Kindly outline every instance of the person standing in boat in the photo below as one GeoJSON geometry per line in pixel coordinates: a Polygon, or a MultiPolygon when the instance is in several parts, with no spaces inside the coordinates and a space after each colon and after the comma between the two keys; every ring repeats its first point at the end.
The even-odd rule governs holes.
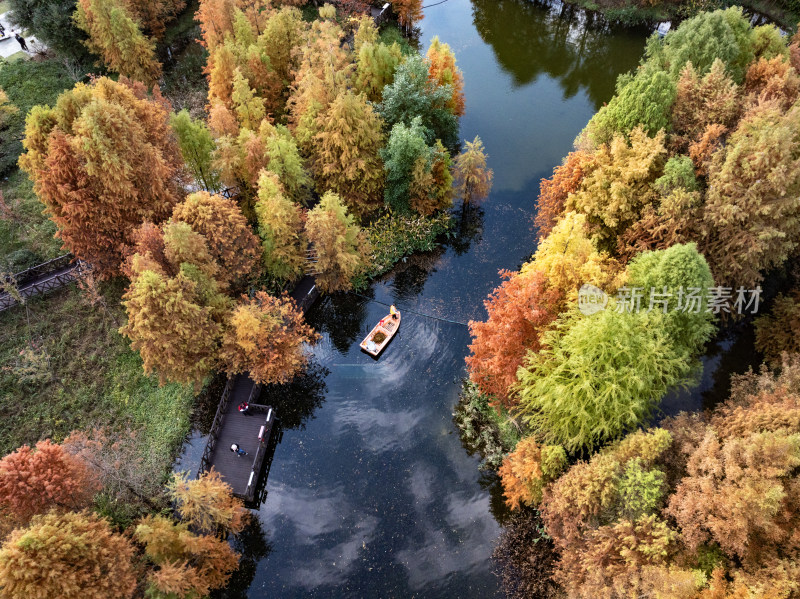
{"type": "Polygon", "coordinates": [[[392,304],[390,308],[390,313],[393,319],[397,320],[399,312],[397,310],[394,304],[392,304]]]}

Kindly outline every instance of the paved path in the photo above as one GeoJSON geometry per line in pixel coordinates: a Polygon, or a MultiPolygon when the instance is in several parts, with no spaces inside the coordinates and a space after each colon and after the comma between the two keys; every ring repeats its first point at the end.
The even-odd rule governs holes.
{"type": "MultiPolygon", "coordinates": [[[[20,45],[14,37],[12,31],[17,28],[12,26],[10,20],[10,13],[0,14],[0,21],[5,29],[5,37],[0,38],[0,57],[7,57],[16,54],[22,50],[20,45]]],[[[33,52],[44,49],[44,46],[40,44],[34,37],[30,36],[25,37],[29,51],[29,55],[33,52]]]]}

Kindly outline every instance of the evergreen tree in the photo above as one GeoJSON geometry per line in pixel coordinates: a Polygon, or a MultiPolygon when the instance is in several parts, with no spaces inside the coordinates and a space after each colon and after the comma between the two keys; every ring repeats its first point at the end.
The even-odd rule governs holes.
{"type": "Polygon", "coordinates": [[[351,288],[353,279],[366,270],[367,264],[364,257],[366,253],[366,242],[363,233],[337,195],[328,191],[323,197],[320,203],[307,214],[306,233],[318,256],[317,268],[321,273],[315,276],[318,287],[324,292],[334,292],[351,288]]]}
{"type": "Polygon", "coordinates": [[[134,538],[145,546],[145,556],[159,568],[150,572],[148,579],[149,584],[146,595],[157,597],[203,597],[208,596],[213,589],[223,588],[238,565],[238,556],[231,548],[227,541],[210,535],[198,535],[190,531],[187,524],[178,524],[162,516],[147,516],[135,527],[134,538]]]}
{"type": "Polygon", "coordinates": [[[387,145],[380,152],[386,172],[385,202],[395,210],[402,212],[408,211],[410,207],[410,190],[413,179],[414,169],[420,159],[428,161],[430,154],[430,149],[425,142],[425,131],[421,123],[420,117],[415,117],[409,127],[401,122],[394,125],[391,131],[387,145]]]}
{"type": "Polygon", "coordinates": [[[356,71],[355,88],[365,94],[370,101],[376,103],[380,101],[383,95],[383,88],[394,81],[395,72],[403,58],[402,52],[399,45],[395,42],[390,46],[383,43],[369,42],[363,42],[356,48],[356,71]]]}
{"type": "Polygon", "coordinates": [[[253,270],[259,256],[258,241],[236,202],[218,195],[212,195],[206,192],[198,192],[188,195],[184,201],[176,206],[173,212],[173,220],[187,222],[193,230],[203,235],[214,261],[219,265],[221,273],[220,279],[231,281],[245,277],[253,270]]]}
{"type": "Polygon", "coordinates": [[[248,81],[242,75],[241,71],[238,67],[234,70],[233,83],[233,88],[231,96],[232,105],[240,127],[252,130],[256,130],[259,125],[266,115],[264,100],[256,96],[253,89],[251,89],[248,81]]]}
{"type": "Polygon", "coordinates": [[[204,305],[199,283],[192,279],[188,268],[184,268],[176,277],[168,277],[152,270],[145,270],[133,279],[122,300],[128,315],[128,323],[119,330],[131,340],[131,347],[141,353],[146,373],[156,372],[162,384],[171,381],[194,384],[197,388],[214,365],[222,327],[215,321],[213,309],[204,305]]]}
{"type": "Polygon", "coordinates": [[[452,162],[449,154],[438,139],[427,155],[422,155],[417,158],[411,174],[411,182],[409,187],[410,199],[410,207],[415,211],[424,216],[429,216],[437,211],[447,209],[452,206],[453,192],[453,177],[451,173],[452,162]]]}
{"type": "Polygon", "coordinates": [[[219,173],[213,168],[212,159],[213,152],[216,146],[210,131],[203,121],[193,119],[185,109],[171,116],[170,124],[177,136],[183,158],[195,181],[201,184],[206,191],[215,192],[220,188],[219,173]]]}
{"type": "Polygon", "coordinates": [[[126,6],[119,0],[79,0],[74,18],[77,25],[90,36],[85,43],[89,50],[101,56],[106,66],[121,75],[150,85],[156,82],[161,74],[161,66],[155,58],[155,44],[143,34],[126,6]]]}
{"type": "Polygon", "coordinates": [[[383,88],[383,100],[380,106],[380,112],[390,127],[400,123],[410,126],[414,118],[420,118],[424,128],[426,142],[432,145],[437,138],[449,149],[455,147],[458,137],[458,118],[447,106],[453,101],[453,87],[449,85],[442,85],[430,79],[425,59],[418,55],[411,55],[396,70],[393,82],[383,88]]]}
{"type": "Polygon", "coordinates": [[[284,195],[278,176],[268,171],[263,171],[259,180],[258,197],[255,207],[259,233],[262,239],[264,265],[271,276],[280,280],[293,280],[304,272],[307,244],[304,234],[302,213],[299,207],[284,195]]]}
{"type": "Polygon", "coordinates": [[[335,99],[326,112],[320,115],[319,132],[315,137],[313,165],[316,176],[316,186],[318,190],[329,190],[341,196],[350,210],[359,216],[368,213],[380,205],[384,174],[379,152],[383,144],[383,121],[363,96],[348,91],[341,94],[335,99]]]}
{"type": "Polygon", "coordinates": [[[237,534],[241,532],[249,519],[249,514],[241,500],[234,497],[232,487],[224,481],[219,473],[213,469],[196,479],[190,479],[187,473],[174,473],[167,487],[170,497],[175,504],[177,512],[183,522],[208,534],[214,535],[220,532],[237,534]]]}
{"type": "Polygon", "coordinates": [[[7,16],[16,27],[27,32],[60,55],[75,59],[82,63],[87,63],[90,57],[84,44],[87,38],[84,31],[77,27],[72,18],[76,5],[76,0],[10,0],[7,16]]]}

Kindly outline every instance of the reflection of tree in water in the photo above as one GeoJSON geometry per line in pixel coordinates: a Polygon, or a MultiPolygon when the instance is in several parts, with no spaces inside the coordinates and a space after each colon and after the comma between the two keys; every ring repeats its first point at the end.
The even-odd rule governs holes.
{"type": "Polygon", "coordinates": [[[346,353],[356,340],[360,341],[360,337],[367,315],[367,307],[374,294],[374,290],[370,287],[360,293],[369,299],[346,293],[336,293],[326,296],[314,306],[307,316],[307,322],[319,332],[328,334],[335,348],[342,353],[346,353]]]}
{"type": "Polygon", "coordinates": [[[324,401],[326,388],[325,377],[330,373],[327,369],[312,360],[303,372],[295,377],[291,382],[283,385],[273,384],[264,386],[259,399],[259,403],[272,406],[276,410],[282,429],[304,429],[307,421],[321,405],[324,401]]]}
{"type": "Polygon", "coordinates": [[[731,385],[731,375],[744,373],[751,367],[757,371],[762,357],[755,348],[755,336],[752,318],[743,322],[732,325],[729,330],[723,332],[709,344],[705,355],[710,358],[719,355],[720,359],[719,363],[713,374],[713,385],[702,393],[702,409],[710,409],[729,398],[731,385]]]}
{"type": "Polygon", "coordinates": [[[481,208],[468,205],[453,215],[453,227],[448,243],[453,249],[456,255],[463,255],[468,251],[473,243],[478,243],[482,240],[484,212],[481,208]]]}
{"type": "Polygon", "coordinates": [[[567,99],[584,88],[597,109],[613,95],[617,72],[631,70],[637,65],[641,52],[631,51],[631,40],[639,38],[643,49],[648,28],[634,30],[609,23],[598,14],[559,2],[550,4],[528,0],[472,0],[474,23],[483,40],[491,45],[499,63],[512,77],[517,86],[527,85],[543,73],[557,79],[567,99]]]}
{"type": "Polygon", "coordinates": [[[391,286],[394,291],[394,296],[397,301],[413,300],[420,295],[429,276],[436,271],[436,266],[445,250],[441,245],[430,251],[417,253],[403,259],[385,276],[391,279],[391,286]]]}
{"type": "Polygon", "coordinates": [[[490,511],[497,522],[502,525],[506,525],[513,515],[513,513],[505,502],[502,483],[500,478],[495,471],[482,471],[478,482],[482,489],[489,493],[490,503],[489,505],[490,511]]]}
{"type": "Polygon", "coordinates": [[[261,521],[256,517],[252,517],[246,528],[233,541],[233,549],[241,555],[239,566],[238,570],[233,573],[229,582],[225,589],[213,592],[210,596],[214,599],[245,599],[249,596],[248,592],[257,571],[259,562],[265,558],[270,553],[272,549],[262,528],[261,521]]]}

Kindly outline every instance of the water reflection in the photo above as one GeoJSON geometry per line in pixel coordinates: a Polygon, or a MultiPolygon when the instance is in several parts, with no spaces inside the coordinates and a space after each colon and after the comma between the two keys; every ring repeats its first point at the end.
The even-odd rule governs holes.
{"type": "Polygon", "coordinates": [[[312,359],[304,371],[295,377],[289,384],[281,385],[264,385],[259,400],[262,404],[272,406],[276,411],[280,420],[281,429],[304,429],[308,419],[312,418],[314,413],[324,402],[326,389],[325,378],[330,372],[315,359],[312,359]]]}
{"type": "Polygon", "coordinates": [[[255,577],[259,562],[269,554],[272,548],[266,537],[262,524],[258,518],[252,518],[245,529],[236,537],[232,541],[233,550],[241,555],[238,569],[232,575],[227,588],[212,593],[212,599],[247,599],[252,582],[255,577]]]}
{"type": "Polygon", "coordinates": [[[361,297],[343,293],[338,293],[327,296],[323,299],[318,308],[308,315],[307,321],[319,332],[328,335],[335,349],[341,352],[346,352],[356,340],[361,341],[360,333],[364,327],[367,306],[374,293],[371,288],[360,292],[361,297]]]}
{"type": "Polygon", "coordinates": [[[452,236],[449,240],[449,244],[457,255],[465,254],[473,244],[479,244],[482,238],[484,219],[484,211],[479,207],[474,207],[470,205],[466,205],[454,215],[455,223],[452,236]]]}
{"type": "Polygon", "coordinates": [[[585,89],[597,109],[610,98],[621,66],[635,67],[640,54],[630,52],[630,36],[644,37],[652,28],[642,28],[638,31],[614,25],[596,13],[561,2],[544,3],[527,0],[472,0],[475,27],[485,42],[491,45],[502,68],[511,75],[516,86],[524,86],[534,81],[543,73],[557,80],[566,99],[585,89]]]}

